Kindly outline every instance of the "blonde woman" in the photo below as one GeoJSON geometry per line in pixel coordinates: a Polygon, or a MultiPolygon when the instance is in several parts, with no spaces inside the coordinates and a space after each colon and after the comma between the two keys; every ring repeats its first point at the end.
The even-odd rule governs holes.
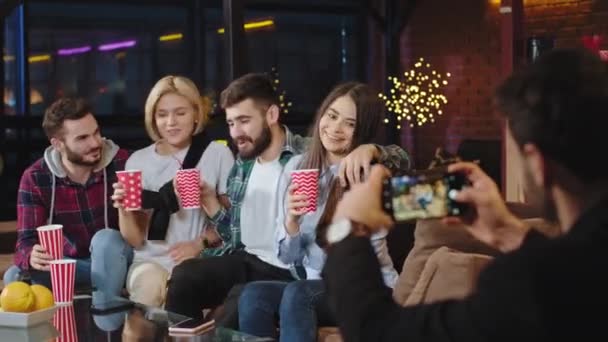
{"type": "MultiPolygon", "coordinates": [[[[202,209],[186,209],[176,208],[168,213],[168,219],[160,238],[156,235],[153,241],[150,230],[158,228],[158,221],[151,210],[133,211],[126,211],[123,207],[124,190],[122,184],[116,182],[113,198],[114,204],[119,210],[119,224],[121,233],[127,242],[135,248],[134,260],[128,271],[127,278],[127,289],[133,301],[153,306],[162,306],[165,298],[166,282],[174,266],[185,260],[199,256],[202,251],[205,231],[208,227],[207,219],[202,209]]],[[[166,76],[157,82],[150,92],[145,105],[145,126],[149,136],[154,142],[149,146],[133,153],[126,163],[125,169],[137,169],[142,171],[142,183],[144,191],[161,191],[171,184],[190,148],[195,149],[194,135],[200,136],[207,120],[207,114],[203,108],[199,91],[191,80],[178,76],[166,76]]],[[[225,146],[216,142],[210,142],[204,149],[196,166],[205,182],[213,186],[220,197],[225,197],[227,178],[234,161],[231,151],[225,146]]]]}

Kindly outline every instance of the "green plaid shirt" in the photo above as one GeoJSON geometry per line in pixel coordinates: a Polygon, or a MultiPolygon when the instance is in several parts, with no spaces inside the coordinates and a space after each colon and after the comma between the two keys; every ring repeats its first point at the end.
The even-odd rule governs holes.
{"type": "MultiPolygon", "coordinates": [[[[231,206],[228,210],[222,207],[214,216],[209,218],[211,222],[215,225],[220,236],[224,242],[221,247],[205,249],[202,254],[203,257],[212,256],[218,256],[231,253],[244,247],[241,241],[241,205],[246,192],[247,186],[251,172],[255,164],[255,159],[242,159],[238,157],[230,172],[227,182],[227,194],[230,200],[231,206]]],[[[387,147],[377,146],[381,152],[380,161],[391,170],[404,170],[409,169],[410,165],[409,157],[403,149],[396,145],[392,145],[387,147]]],[[[304,153],[311,138],[306,138],[292,134],[288,128],[284,126],[286,135],[285,143],[282,149],[279,159],[280,164],[283,166],[295,155],[304,153]]]]}

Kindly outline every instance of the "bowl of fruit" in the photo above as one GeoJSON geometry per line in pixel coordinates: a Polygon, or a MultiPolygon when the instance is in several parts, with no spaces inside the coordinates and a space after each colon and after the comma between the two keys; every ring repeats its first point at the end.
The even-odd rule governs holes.
{"type": "Polygon", "coordinates": [[[0,327],[28,327],[52,320],[54,314],[57,309],[53,299],[53,294],[47,287],[40,285],[30,285],[24,282],[16,281],[6,285],[0,295],[0,327]]]}

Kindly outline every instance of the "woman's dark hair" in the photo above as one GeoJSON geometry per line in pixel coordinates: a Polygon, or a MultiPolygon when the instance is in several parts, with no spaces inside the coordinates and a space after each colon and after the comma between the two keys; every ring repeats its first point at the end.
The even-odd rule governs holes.
{"type": "MultiPolygon", "coordinates": [[[[351,151],[360,145],[372,142],[376,135],[381,123],[383,112],[381,103],[375,93],[368,85],[357,82],[348,82],[336,86],[323,101],[316,114],[315,122],[311,129],[312,142],[310,147],[300,164],[300,168],[325,170],[327,166],[326,151],[321,142],[319,128],[321,118],[325,115],[332,103],[341,97],[347,95],[352,99],[356,107],[356,122],[351,145],[348,151],[351,151]]],[[[332,219],[337,204],[346,190],[340,184],[337,178],[330,182],[324,211],[317,225],[317,244],[323,248],[326,244],[325,238],[327,229],[332,219]]],[[[319,190],[319,194],[324,193],[319,190]]]]}
{"type": "Polygon", "coordinates": [[[330,106],[340,97],[347,95],[352,99],[356,107],[356,122],[351,145],[349,151],[351,151],[362,144],[369,143],[376,137],[382,118],[383,113],[382,106],[376,94],[368,85],[357,82],[347,82],[337,86],[329,93],[320,106],[317,111],[314,122],[310,130],[310,135],[312,138],[311,144],[300,165],[300,169],[315,169],[324,170],[327,166],[326,151],[322,144],[320,137],[319,128],[320,120],[327,112],[330,106]]]}
{"type": "Polygon", "coordinates": [[[343,195],[347,190],[347,188],[342,187],[338,180],[333,180],[330,187],[328,197],[326,203],[325,209],[321,216],[317,225],[316,232],[316,242],[321,248],[325,248],[327,245],[326,234],[327,236],[327,230],[329,226],[332,222],[333,216],[337,205],[343,195]]]}

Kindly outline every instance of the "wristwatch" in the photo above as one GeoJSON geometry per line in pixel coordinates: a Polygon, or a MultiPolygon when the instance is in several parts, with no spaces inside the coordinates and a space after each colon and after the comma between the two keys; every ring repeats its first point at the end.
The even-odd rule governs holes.
{"type": "Polygon", "coordinates": [[[353,227],[352,223],[348,218],[344,218],[336,222],[335,222],[329,226],[326,237],[329,244],[334,244],[341,241],[351,234],[353,227]]]}

